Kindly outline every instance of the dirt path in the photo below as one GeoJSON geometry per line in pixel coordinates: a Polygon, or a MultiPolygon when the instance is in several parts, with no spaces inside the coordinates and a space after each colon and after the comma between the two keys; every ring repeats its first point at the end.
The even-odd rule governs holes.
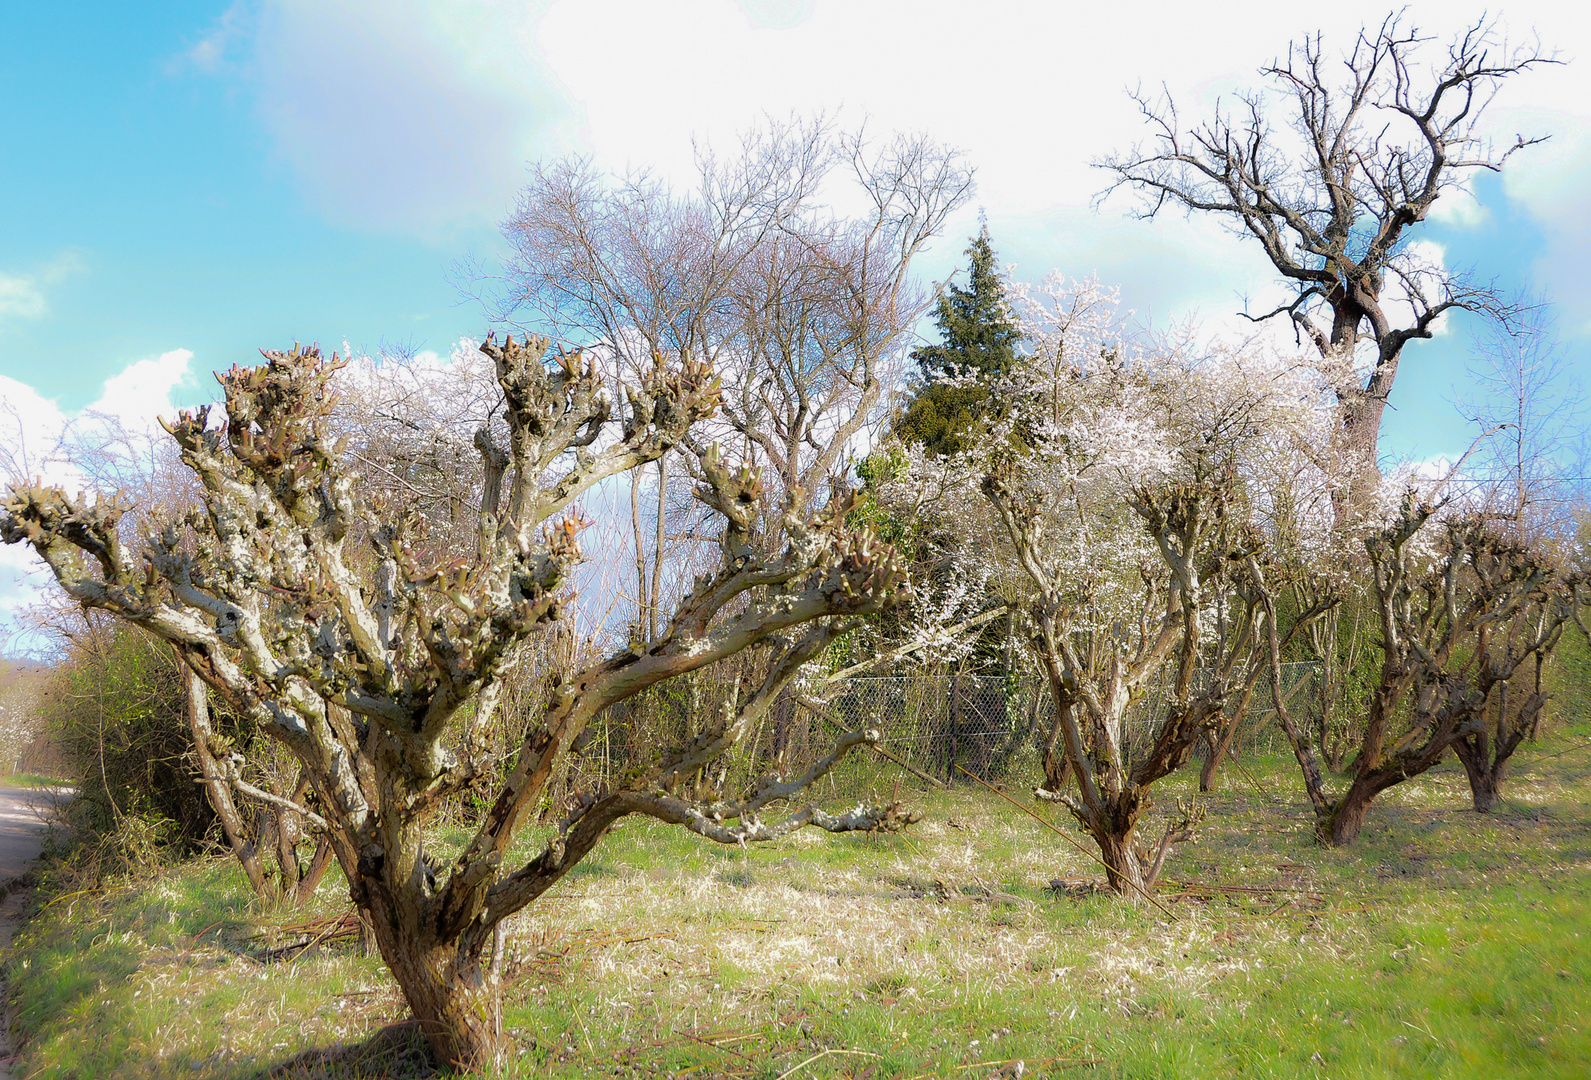
{"type": "MultiPolygon", "coordinates": [[[[40,853],[45,835],[47,814],[61,800],[70,796],[63,790],[14,788],[0,789],[0,884],[8,883],[24,874],[40,853]]],[[[30,889],[15,889],[0,902],[0,949],[9,947],[27,906],[30,889]]],[[[9,1008],[4,1022],[0,1022],[0,1080],[10,1080],[12,1073],[9,1067],[12,1054],[9,1036],[9,1008]]],[[[6,998],[4,983],[0,979],[0,1003],[6,998]]]]}

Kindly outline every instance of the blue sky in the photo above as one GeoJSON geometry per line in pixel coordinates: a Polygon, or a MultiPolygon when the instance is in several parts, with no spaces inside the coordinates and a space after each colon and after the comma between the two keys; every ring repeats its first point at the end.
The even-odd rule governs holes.
{"type": "MultiPolygon", "coordinates": [[[[1035,281],[1053,268],[1121,285],[1124,305],[1159,321],[1192,317],[1237,331],[1242,296],[1261,296],[1271,278],[1258,254],[1209,221],[1134,221],[1125,202],[1090,205],[1103,180],[1088,162],[1142,136],[1125,88],[1165,82],[1192,115],[1242,86],[1306,24],[1261,25],[1248,5],[1134,0],[1110,6],[989,0],[981,5],[825,0],[385,0],[215,0],[139,5],[0,1],[0,394],[43,424],[92,405],[138,415],[211,397],[210,372],[299,339],[375,351],[385,343],[441,352],[489,324],[458,286],[461,264],[492,265],[505,249],[497,230],[531,161],[577,151],[615,168],[641,164],[685,180],[694,137],[724,145],[761,116],[836,109],[879,130],[922,129],[966,151],[979,173],[979,192],[922,267],[936,279],[954,270],[984,208],[1002,256],[1035,281]]],[[[1581,266],[1591,231],[1591,69],[1575,57],[1591,31],[1586,13],[1522,0],[1503,13],[1511,38],[1536,33],[1571,62],[1508,84],[1489,115],[1504,140],[1517,131],[1552,136],[1425,229],[1449,265],[1552,300],[1571,369],[1591,364],[1591,278],[1581,266]]],[[[1450,335],[1410,346],[1385,426],[1383,454],[1414,459],[1457,455],[1471,438],[1451,399],[1462,393],[1471,337],[1460,319],[1450,335]]],[[[1380,5],[1345,3],[1312,14],[1330,43],[1385,15],[1380,5]]],[[[1416,2],[1410,15],[1440,39],[1480,12],[1416,2]]]]}
{"type": "MultiPolygon", "coordinates": [[[[496,230],[528,160],[576,150],[609,162],[681,169],[692,135],[723,138],[766,112],[842,107],[881,126],[924,127],[970,150],[1001,255],[1035,278],[1056,267],[1122,284],[1125,305],[1157,317],[1224,321],[1267,276],[1256,255],[1206,225],[1130,222],[1125,204],[1087,205],[1099,181],[1086,162],[1136,136],[1122,88],[1159,78],[1193,102],[1253,81],[1252,67],[1284,45],[1294,28],[1214,32],[1234,23],[1215,14],[1180,26],[1178,5],[1129,4],[1144,16],[1129,44],[1117,24],[1069,5],[989,4],[975,26],[955,26],[924,5],[803,3],[798,0],[683,0],[677,4],[573,3],[211,3],[6,5],[0,67],[0,195],[9,211],[0,239],[0,374],[27,384],[68,412],[100,399],[105,381],[135,362],[180,349],[193,353],[188,376],[170,390],[178,403],[209,397],[208,372],[298,338],[372,350],[391,342],[436,351],[487,326],[480,309],[458,289],[459,264],[476,259],[489,268],[504,248],[496,230]],[[988,93],[980,104],[959,71],[971,58],[988,93]],[[1004,51],[1015,73],[987,66],[1004,51]]],[[[1505,88],[1499,120],[1552,133],[1552,151],[1521,159],[1521,172],[1550,176],[1478,184],[1479,212],[1430,226],[1452,265],[1469,265],[1504,287],[1541,290],[1569,308],[1559,324],[1574,359],[1584,361],[1591,289],[1565,249],[1591,229],[1586,197],[1573,198],[1568,233],[1549,243],[1542,207],[1563,202],[1567,178],[1586,156],[1577,116],[1552,97],[1584,111],[1586,77],[1573,66],[1505,88]]],[[[1463,329],[1409,350],[1383,450],[1396,456],[1453,454],[1466,439],[1449,401],[1471,346],[1463,329]]],[[[1585,26],[1520,3],[1507,14],[1515,36],[1532,28],[1571,57],[1585,26]]],[[[970,207],[924,269],[940,277],[954,266],[973,221],[970,207]]],[[[1384,9],[1350,6],[1322,28],[1341,33],[1384,9]]],[[[1459,18],[1414,6],[1439,32],[1459,18]]]]}
{"type": "MultiPolygon", "coordinates": [[[[104,380],[134,361],[181,347],[194,352],[196,372],[248,361],[254,348],[302,338],[376,346],[383,340],[442,344],[481,323],[446,279],[451,262],[475,250],[490,255],[498,241],[489,219],[421,236],[409,228],[349,225],[315,205],[262,115],[257,78],[242,61],[206,71],[187,55],[228,10],[223,3],[7,5],[0,66],[0,198],[10,210],[0,238],[0,274],[30,280],[43,309],[0,313],[0,374],[24,381],[71,410],[98,398],[104,380]]],[[[196,377],[178,395],[190,400],[210,390],[196,377]]],[[[359,170],[361,162],[326,160],[314,168],[359,170]]]]}

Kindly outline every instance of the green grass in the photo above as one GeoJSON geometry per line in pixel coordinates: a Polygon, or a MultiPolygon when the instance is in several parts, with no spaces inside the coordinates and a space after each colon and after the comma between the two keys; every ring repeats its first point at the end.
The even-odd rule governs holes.
{"type": "Polygon", "coordinates": [[[0,778],[0,787],[14,787],[29,788],[69,786],[70,782],[38,774],[28,773],[16,773],[0,778]]]}
{"type": "MultiPolygon", "coordinates": [[[[1097,867],[1059,837],[979,790],[911,794],[926,818],[909,835],[871,838],[804,833],[780,845],[722,849],[679,830],[631,820],[513,928],[505,1020],[518,1045],[510,1075],[809,1077],[987,1077],[1022,1060],[1026,1075],[1126,1077],[1584,1077],[1591,1065],[1591,748],[1583,731],[1525,751],[1496,814],[1470,813],[1462,772],[1447,767],[1387,794],[1352,849],[1319,849],[1289,761],[1247,758],[1213,797],[1200,840],[1173,855],[1160,898],[1176,918],[1081,890],[1051,892],[1049,880],[1097,877],[1097,867]]],[[[257,963],[248,934],[260,923],[299,917],[255,911],[228,862],[189,863],[136,890],[58,898],[29,924],[10,963],[24,1057],[19,1076],[254,1076],[305,1051],[358,1042],[406,1014],[380,963],[338,947],[291,962],[257,963]]],[[[293,1076],[413,1073],[413,1059],[384,1051],[364,1067],[298,1064],[293,1076]]],[[[339,881],[327,881],[315,903],[322,913],[346,904],[339,881]]],[[[1167,808],[1195,782],[1189,771],[1157,793],[1167,808]]]]}

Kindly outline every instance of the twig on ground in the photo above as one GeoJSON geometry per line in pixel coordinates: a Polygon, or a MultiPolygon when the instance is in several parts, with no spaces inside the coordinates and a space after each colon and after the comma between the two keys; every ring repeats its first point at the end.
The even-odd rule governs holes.
{"type": "MultiPolygon", "coordinates": [[[[1099,1059],[1087,1058],[1068,1058],[1063,1056],[1039,1060],[1034,1062],[1030,1067],[1035,1073],[1041,1069],[1064,1062],[1069,1063],[1066,1067],[1073,1067],[1079,1065],[1097,1065],[1102,1063],[1099,1059]]],[[[971,1063],[957,1067],[953,1070],[958,1072],[978,1068],[1015,1064],[1026,1059],[1013,1058],[971,1063]]]]}
{"type": "Polygon", "coordinates": [[[1239,758],[1235,755],[1227,759],[1236,766],[1262,796],[1273,803],[1285,802],[1272,794],[1257,781],[1242,764],[1239,758]]]}
{"type": "Polygon", "coordinates": [[[1248,886],[1208,884],[1197,882],[1167,879],[1156,884],[1161,887],[1173,886],[1184,891],[1193,892],[1208,892],[1249,895],[1264,895],[1278,893],[1299,893],[1315,899],[1321,899],[1320,895],[1314,890],[1305,887],[1281,884],[1248,886]]]}
{"type": "Polygon", "coordinates": [[[199,939],[205,934],[219,926],[223,925],[226,920],[218,920],[203,929],[193,936],[192,941],[187,949],[178,957],[177,962],[179,964],[186,960],[187,958],[197,946],[199,939]]]}
{"type": "Polygon", "coordinates": [[[588,1051],[594,1059],[596,1055],[594,1045],[578,1008],[571,1009],[571,1011],[579,1025],[588,1047],[588,1051]]]}
{"type": "MultiPolygon", "coordinates": [[[[1029,1068],[1036,1076],[1039,1070],[1056,1066],[1071,1068],[1086,1066],[1094,1067],[1104,1063],[1101,1059],[1089,1058],[1069,1058],[1063,1056],[1037,1060],[1029,1068]]],[[[1014,1064],[1025,1059],[1014,1058],[992,1061],[971,1063],[953,1067],[949,1072],[954,1073],[976,1068],[1014,1064]]],[[[913,1075],[904,1080],[928,1080],[932,1077],[949,1075],[938,1071],[913,1075]]]]}
{"type": "MultiPolygon", "coordinates": [[[[505,975],[505,984],[512,983],[527,973],[539,969],[548,968],[573,956],[610,944],[634,944],[661,938],[675,939],[677,932],[665,931],[652,934],[636,936],[615,935],[569,942],[559,949],[541,949],[535,958],[517,963],[505,975]]],[[[757,927],[745,927],[749,929],[762,929],[757,927]]]]}
{"type": "Polygon", "coordinates": [[[1547,755],[1537,760],[1552,760],[1580,750],[1583,750],[1591,746],[1591,741],[1586,741],[1573,746],[1554,754],[1547,755]]]}
{"type": "Polygon", "coordinates": [[[45,904],[40,910],[41,913],[62,900],[83,896],[102,891],[100,888],[92,888],[69,893],[63,894],[54,898],[45,904]]]}
{"type": "Polygon", "coordinates": [[[806,1066],[829,1055],[851,1055],[878,1058],[879,1054],[863,1051],[831,1048],[823,1050],[800,1063],[780,1075],[776,1080],[784,1080],[806,1066]]]}

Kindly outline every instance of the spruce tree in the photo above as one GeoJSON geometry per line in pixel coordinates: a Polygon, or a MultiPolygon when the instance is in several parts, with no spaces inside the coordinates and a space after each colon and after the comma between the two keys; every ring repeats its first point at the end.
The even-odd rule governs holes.
{"type": "Polygon", "coordinates": [[[905,442],[919,442],[934,453],[950,454],[966,448],[968,437],[986,416],[989,404],[988,382],[1008,370],[1015,360],[1020,333],[1007,303],[986,224],[965,251],[969,258],[967,287],[952,284],[939,295],[935,318],[942,343],[921,348],[911,354],[922,380],[913,399],[895,423],[894,433],[905,442]],[[952,385],[942,380],[971,374],[979,381],[970,385],[952,385]]]}
{"type": "MultiPolygon", "coordinates": [[[[990,385],[1015,364],[1021,333],[1008,305],[986,224],[966,249],[968,268],[965,287],[952,283],[940,292],[934,317],[941,342],[915,350],[911,355],[916,362],[920,379],[914,396],[895,422],[892,433],[905,443],[920,443],[931,453],[949,455],[969,448],[993,413],[990,385]],[[972,375],[972,381],[954,384],[944,380],[972,375]]],[[[1003,618],[985,625],[967,666],[976,674],[1009,677],[1015,671],[1007,641],[1011,629],[1003,618]]],[[[913,550],[920,564],[919,580],[928,588],[941,586],[948,563],[941,558],[947,547],[957,544],[954,536],[925,536],[913,529],[917,544],[897,542],[904,550],[913,550]]],[[[877,453],[870,462],[876,474],[890,465],[877,453]]],[[[997,693],[988,708],[1004,710],[1004,697],[997,693]]],[[[988,606],[1000,603],[999,596],[986,596],[988,606]]],[[[870,487],[874,478],[863,470],[870,487]]]]}

